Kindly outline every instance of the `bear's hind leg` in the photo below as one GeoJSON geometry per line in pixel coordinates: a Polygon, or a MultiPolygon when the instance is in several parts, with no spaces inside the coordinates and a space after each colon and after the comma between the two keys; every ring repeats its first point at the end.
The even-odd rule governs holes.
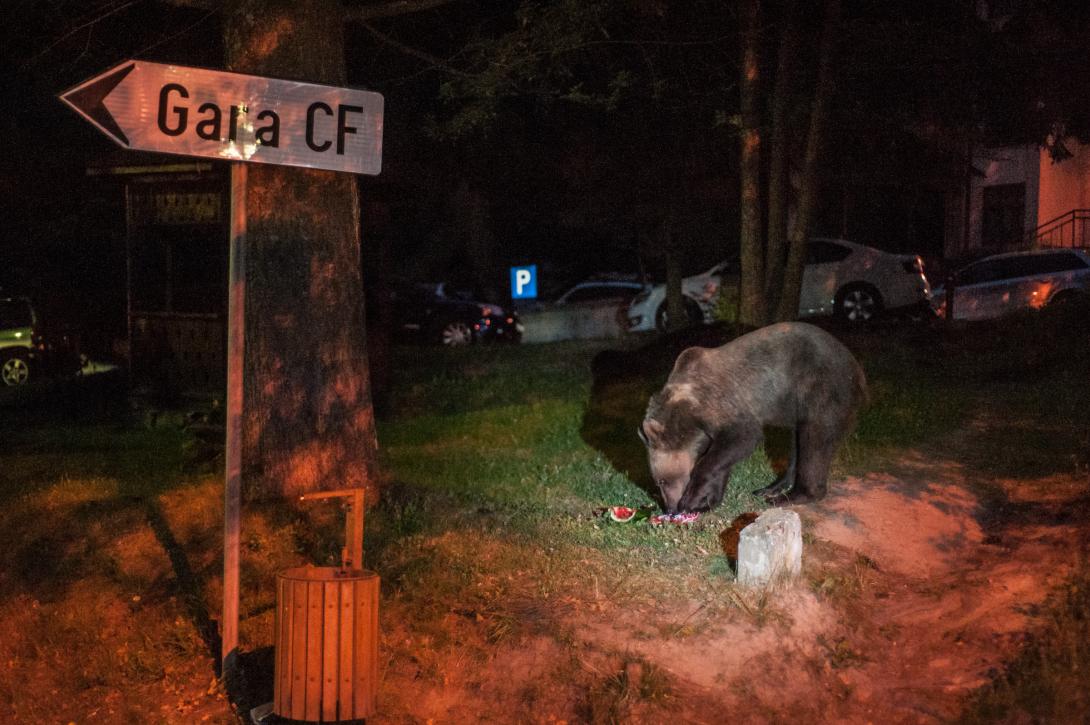
{"type": "Polygon", "coordinates": [[[799,422],[799,440],[797,485],[788,495],[789,503],[803,503],[820,500],[826,495],[828,475],[837,446],[842,435],[841,426],[815,421],[799,422]]]}
{"type": "Polygon", "coordinates": [[[799,427],[797,426],[791,430],[789,455],[788,464],[784,472],[769,485],[751,492],[755,495],[771,500],[784,494],[792,489],[796,482],[796,477],[799,443],[799,427]]]}

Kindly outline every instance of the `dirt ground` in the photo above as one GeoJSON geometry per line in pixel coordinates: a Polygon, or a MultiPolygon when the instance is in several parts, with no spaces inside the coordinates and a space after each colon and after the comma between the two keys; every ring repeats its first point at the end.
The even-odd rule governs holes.
{"type": "MultiPolygon", "coordinates": [[[[506,587],[507,594],[470,599],[490,606],[404,603],[388,588],[382,606],[378,712],[369,723],[561,722],[706,723],[931,723],[955,721],[970,698],[1018,656],[1073,572],[1090,537],[1086,512],[1090,480],[1082,454],[1047,476],[989,474],[980,457],[999,450],[1018,460],[1028,450],[996,443],[1017,440],[1008,421],[984,416],[938,446],[876,458],[863,475],[834,477],[828,497],[818,505],[795,507],[804,523],[804,573],[797,582],[765,592],[738,591],[725,577],[716,590],[725,600],[638,596],[655,582],[629,581],[629,593],[597,589],[598,581],[576,572],[577,587],[541,594],[530,580],[506,587]]],[[[238,722],[250,707],[270,699],[271,687],[234,711],[212,673],[213,614],[219,600],[217,555],[221,492],[218,481],[160,496],[158,507],[118,507],[111,524],[58,533],[39,549],[89,557],[88,571],[96,571],[99,549],[128,577],[75,577],[61,601],[40,600],[33,590],[5,608],[0,635],[0,722],[238,722]],[[164,553],[163,534],[168,521],[176,539],[167,551],[189,551],[189,559],[172,562],[164,553]],[[63,643],[74,643],[95,657],[68,656],[63,643]]],[[[500,591],[496,577],[522,573],[489,566],[494,552],[480,547],[463,555],[482,564],[470,588],[500,591]]],[[[51,504],[60,512],[78,504],[92,513],[112,496],[90,484],[51,504]]],[[[438,552],[478,545],[449,530],[425,544],[438,552]]],[[[251,546],[266,551],[266,543],[287,540],[249,524],[251,546]]],[[[272,670],[267,646],[251,659],[266,678],[272,670]]],[[[270,628],[273,611],[259,611],[247,621],[270,628]]],[[[25,521],[27,535],[39,530],[35,521],[25,521]]]]}
{"type": "MultiPolygon", "coordinates": [[[[762,594],[743,594],[736,599],[742,615],[711,622],[699,601],[660,602],[658,612],[616,601],[579,602],[563,613],[573,635],[563,644],[547,636],[523,639],[516,647],[498,647],[489,663],[439,689],[414,682],[411,670],[391,666],[383,688],[389,708],[375,722],[506,722],[536,697],[537,721],[676,722],[816,722],[930,723],[956,720],[970,695],[1000,673],[1040,624],[1045,605],[1070,576],[1090,530],[1090,522],[1067,515],[1072,504],[1090,497],[1090,475],[1078,470],[1042,478],[993,478],[965,464],[966,455],[992,429],[980,422],[934,450],[909,451],[866,474],[835,482],[827,499],[817,505],[795,507],[804,522],[804,573],[799,582],[762,594]],[[563,693],[526,692],[530,682],[556,680],[573,659],[576,676],[596,676],[615,690],[609,703],[596,709],[593,696],[574,710],[563,693]],[[649,673],[658,673],[670,695],[660,700],[636,696],[649,673]],[[674,622],[677,627],[648,627],[649,622],[674,622]],[[697,635],[678,636],[685,628],[697,635]]],[[[438,669],[458,672],[457,663],[446,662],[438,669]]]]}

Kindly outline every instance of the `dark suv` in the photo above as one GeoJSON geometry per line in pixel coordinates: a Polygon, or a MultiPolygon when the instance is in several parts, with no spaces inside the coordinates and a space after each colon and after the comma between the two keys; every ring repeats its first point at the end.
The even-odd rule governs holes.
{"type": "Polygon", "coordinates": [[[505,310],[495,303],[483,301],[483,294],[454,287],[447,283],[420,283],[399,287],[393,293],[393,302],[400,332],[405,336],[449,346],[465,345],[478,342],[496,341],[517,342],[521,337],[521,324],[515,312],[505,310]]]}
{"type": "Polygon", "coordinates": [[[41,374],[74,374],[80,370],[81,359],[68,335],[55,336],[43,334],[39,319],[29,299],[22,297],[2,297],[0,301],[0,386],[23,386],[41,374]]]}

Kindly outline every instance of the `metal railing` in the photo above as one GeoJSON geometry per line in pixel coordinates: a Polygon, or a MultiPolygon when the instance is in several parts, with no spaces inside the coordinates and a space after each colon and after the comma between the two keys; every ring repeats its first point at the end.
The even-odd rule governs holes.
{"type": "Polygon", "coordinates": [[[1030,233],[1030,242],[1038,247],[1047,248],[1090,248],[1090,209],[1074,209],[1041,225],[1037,229],[1030,233]]]}

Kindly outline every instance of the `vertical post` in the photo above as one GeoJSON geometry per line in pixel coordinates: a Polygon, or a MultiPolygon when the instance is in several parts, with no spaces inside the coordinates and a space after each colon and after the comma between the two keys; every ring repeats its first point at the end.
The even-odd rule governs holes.
{"type": "Polygon", "coordinates": [[[346,545],[349,549],[353,569],[363,569],[363,531],[364,489],[357,488],[352,490],[352,496],[350,504],[351,510],[351,525],[348,529],[346,545]]]}
{"type": "Polygon", "coordinates": [[[230,693],[234,681],[238,662],[240,514],[241,464],[241,425],[242,421],[245,301],[246,191],[247,167],[242,161],[231,164],[230,193],[229,296],[228,303],[226,423],[224,529],[224,598],[221,630],[222,644],[221,673],[230,693]]]}
{"type": "Polygon", "coordinates": [[[133,347],[133,327],[132,256],[134,216],[131,182],[126,182],[124,192],[126,227],[125,238],[126,260],[126,324],[127,346],[126,358],[127,366],[127,380],[129,393],[132,394],[133,384],[133,364],[134,360],[133,347]]]}

